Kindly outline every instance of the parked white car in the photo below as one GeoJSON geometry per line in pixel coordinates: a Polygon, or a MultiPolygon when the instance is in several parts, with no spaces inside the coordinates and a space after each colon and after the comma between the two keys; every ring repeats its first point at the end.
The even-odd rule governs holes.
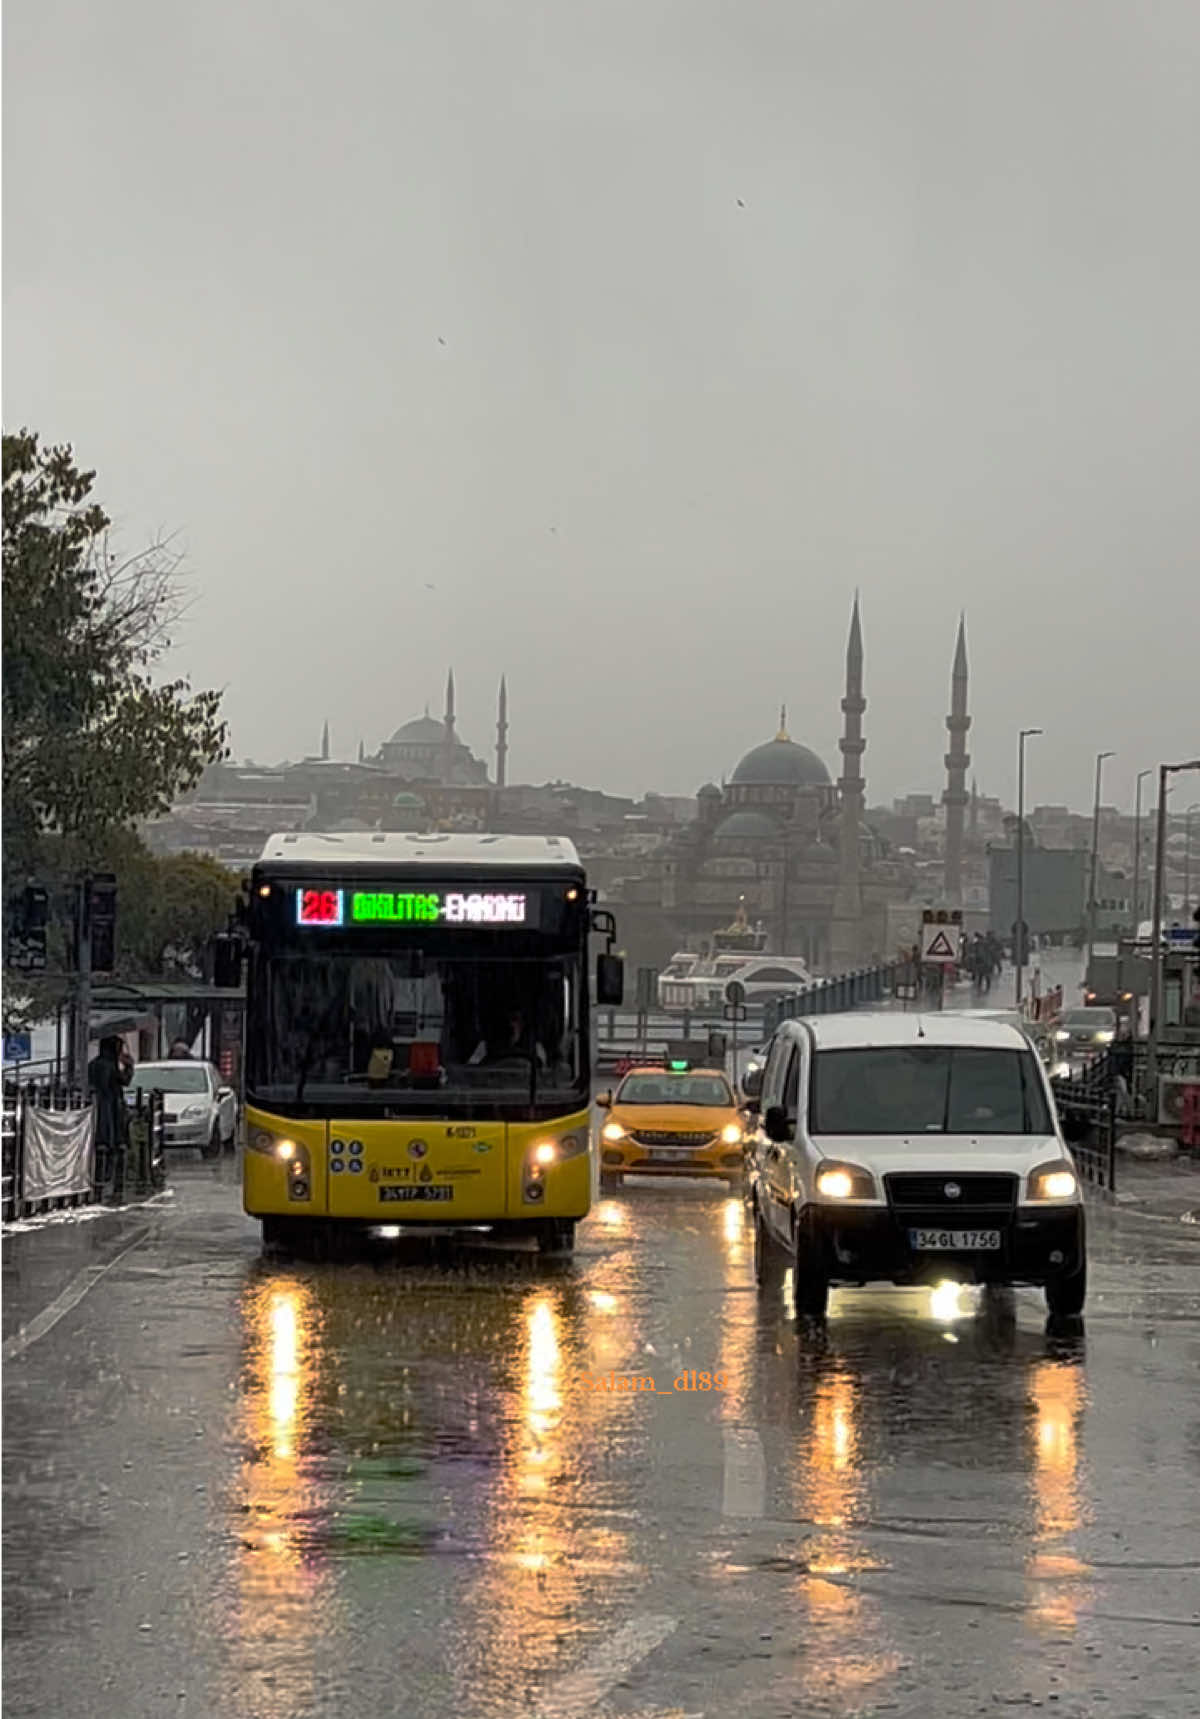
{"type": "Polygon", "coordinates": [[[223,1149],[233,1151],[237,1124],[237,1099],[233,1089],[223,1084],[218,1071],[211,1063],[179,1059],[138,1065],[126,1090],[128,1102],[135,1103],[137,1092],[162,1091],[164,1098],[165,1147],[195,1147],[207,1158],[217,1158],[223,1149]]]}
{"type": "Polygon", "coordinates": [[[753,1103],[761,1114],[752,1178],[756,1271],[760,1284],[791,1264],[798,1313],[822,1316],[831,1284],[932,1282],[944,1277],[981,1283],[1033,1284],[1043,1289],[1051,1316],[1078,1317],[1087,1296],[1085,1222],[1079,1175],[1058,1119],[1045,1070],[1025,1032],[1000,1020],[932,1013],[848,1014],[783,1022],[773,1038],[753,1103]]]}

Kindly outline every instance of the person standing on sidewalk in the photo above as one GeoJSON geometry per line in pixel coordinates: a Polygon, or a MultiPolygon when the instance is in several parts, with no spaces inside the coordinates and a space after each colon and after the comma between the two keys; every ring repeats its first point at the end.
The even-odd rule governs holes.
{"type": "Polygon", "coordinates": [[[133,1064],[116,1034],[101,1039],[97,1055],[88,1066],[88,1086],[96,1108],[96,1127],[95,1142],[98,1158],[101,1151],[107,1153],[105,1181],[110,1164],[115,1192],[121,1193],[123,1182],[124,1156],[129,1143],[128,1114],[124,1095],[132,1077],[133,1064]]]}

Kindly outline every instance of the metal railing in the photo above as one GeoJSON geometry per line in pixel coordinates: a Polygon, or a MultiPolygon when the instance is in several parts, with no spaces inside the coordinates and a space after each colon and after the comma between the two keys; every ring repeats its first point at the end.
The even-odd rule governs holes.
{"type": "Polygon", "coordinates": [[[64,1082],[9,1079],[6,1074],[0,1106],[0,1208],[5,1221],[100,1203],[122,1204],[128,1197],[144,1197],[165,1187],[165,1128],[163,1094],[157,1091],[131,1093],[127,1105],[129,1143],[114,1148],[91,1144],[89,1186],[71,1194],[42,1198],[29,1198],[25,1162],[28,1113],[34,1110],[62,1112],[86,1109],[91,1101],[83,1091],[64,1082]]]}
{"type": "Polygon", "coordinates": [[[1112,1200],[1116,1192],[1118,1085],[1105,1071],[1090,1065],[1078,1076],[1051,1080],[1055,1103],[1076,1164],[1085,1182],[1112,1200]]]}
{"type": "Polygon", "coordinates": [[[766,1006],[765,1017],[766,1037],[785,1020],[806,1016],[844,1013],[860,1007],[891,1000],[897,985],[908,975],[909,967],[904,963],[891,963],[853,971],[774,998],[766,1006]]]}

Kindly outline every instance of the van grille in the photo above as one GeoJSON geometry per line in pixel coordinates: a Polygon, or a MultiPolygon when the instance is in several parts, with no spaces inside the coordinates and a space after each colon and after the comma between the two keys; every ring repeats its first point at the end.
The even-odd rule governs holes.
{"type": "Polygon", "coordinates": [[[1013,1174],[949,1173],[920,1173],[888,1174],[884,1179],[888,1200],[894,1209],[906,1211],[920,1210],[948,1212],[959,1210],[1011,1212],[1016,1202],[1018,1178],[1013,1174]],[[948,1185],[959,1188],[959,1193],[952,1197],[945,1192],[948,1185]]]}

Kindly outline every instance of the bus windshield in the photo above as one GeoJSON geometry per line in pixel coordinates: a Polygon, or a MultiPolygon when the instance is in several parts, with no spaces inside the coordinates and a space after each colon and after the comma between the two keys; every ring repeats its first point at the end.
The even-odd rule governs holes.
{"type": "Polygon", "coordinates": [[[477,950],[394,948],[387,951],[283,952],[262,959],[248,1032],[248,1085],[260,1100],[329,1106],[374,1094],[389,1109],[428,1113],[448,1107],[513,1106],[577,1101],[587,1070],[581,1038],[581,961],[572,953],[480,958],[477,950]]]}

